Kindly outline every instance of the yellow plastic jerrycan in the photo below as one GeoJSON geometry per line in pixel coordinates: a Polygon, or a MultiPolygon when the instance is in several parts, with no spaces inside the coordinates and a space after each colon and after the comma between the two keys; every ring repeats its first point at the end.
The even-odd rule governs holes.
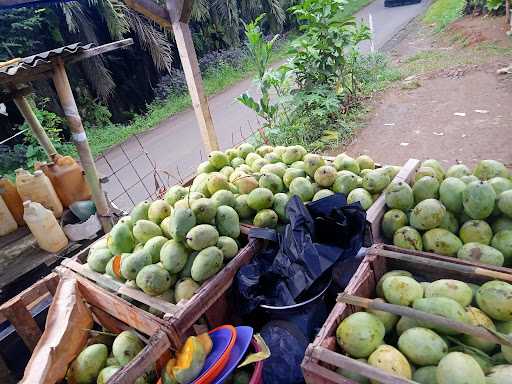
{"type": "Polygon", "coordinates": [[[0,236],[3,236],[15,231],[18,227],[16,221],[11,213],[8,208],[2,197],[0,195],[0,236]]]}
{"type": "Polygon", "coordinates": [[[68,240],[53,213],[37,202],[25,201],[23,204],[25,209],[24,214],[24,220],[37,241],[40,248],[49,252],[57,253],[68,245],[68,240]]]}
{"type": "Polygon", "coordinates": [[[48,177],[40,170],[35,171],[33,175],[26,170],[20,168],[16,170],[16,187],[20,196],[23,201],[28,201],[37,202],[44,206],[45,208],[50,209],[57,218],[61,217],[63,210],[62,204],[58,197],[56,192],[48,177]]]}

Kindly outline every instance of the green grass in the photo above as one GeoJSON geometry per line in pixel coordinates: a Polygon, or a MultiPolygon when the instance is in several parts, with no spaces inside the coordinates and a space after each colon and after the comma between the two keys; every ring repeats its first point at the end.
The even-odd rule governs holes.
{"type": "Polygon", "coordinates": [[[444,69],[455,67],[462,65],[479,65],[487,63],[497,58],[501,58],[512,59],[512,53],[509,48],[499,46],[492,43],[486,42],[473,47],[454,48],[451,50],[431,50],[423,51],[409,57],[400,65],[399,70],[403,77],[435,72],[444,69]]]}
{"type": "Polygon", "coordinates": [[[431,5],[424,16],[423,21],[428,24],[435,24],[435,31],[441,31],[449,24],[458,18],[462,16],[462,13],[465,6],[465,0],[437,0],[431,5]]]}

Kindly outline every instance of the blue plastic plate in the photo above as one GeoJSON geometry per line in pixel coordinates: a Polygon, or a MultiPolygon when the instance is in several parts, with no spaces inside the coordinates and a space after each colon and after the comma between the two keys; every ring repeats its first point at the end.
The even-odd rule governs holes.
{"type": "Polygon", "coordinates": [[[205,360],[205,364],[202,370],[196,379],[192,383],[196,383],[220,358],[226,351],[231,341],[232,337],[236,337],[230,329],[225,328],[221,328],[211,333],[210,336],[213,345],[212,350],[205,360]]]}
{"type": "Polygon", "coordinates": [[[240,326],[236,327],[237,331],[237,338],[234,345],[230,355],[229,361],[224,369],[220,374],[211,384],[219,384],[223,383],[236,368],[244,356],[248,349],[253,335],[253,328],[246,326],[240,326]]]}

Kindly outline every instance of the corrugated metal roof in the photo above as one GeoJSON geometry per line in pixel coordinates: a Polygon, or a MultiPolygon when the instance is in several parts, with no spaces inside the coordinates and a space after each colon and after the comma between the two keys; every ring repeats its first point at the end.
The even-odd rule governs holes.
{"type": "Polygon", "coordinates": [[[0,68],[0,80],[7,78],[7,77],[19,75],[25,72],[33,71],[38,73],[37,68],[41,66],[49,66],[52,58],[59,57],[65,57],[79,53],[80,53],[90,48],[95,44],[82,44],[80,42],[68,45],[22,58],[17,62],[0,68]]]}

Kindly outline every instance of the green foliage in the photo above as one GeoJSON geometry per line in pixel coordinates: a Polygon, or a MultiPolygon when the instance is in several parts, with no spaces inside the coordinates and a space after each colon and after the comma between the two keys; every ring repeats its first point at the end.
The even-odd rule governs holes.
{"type": "MultiPolygon", "coordinates": [[[[311,150],[322,150],[326,147],[338,145],[351,135],[355,126],[359,96],[384,88],[390,82],[398,78],[399,74],[395,71],[390,70],[385,59],[381,55],[361,56],[357,48],[358,43],[369,38],[369,31],[367,27],[358,23],[344,10],[345,0],[305,0],[289,9],[297,19],[301,35],[292,44],[290,61],[276,70],[269,68],[266,58],[272,55],[272,44],[266,42],[258,25],[262,20],[262,16],[246,26],[247,43],[253,60],[260,69],[256,81],[262,96],[256,99],[245,93],[236,99],[240,102],[252,109],[265,121],[264,126],[266,136],[272,145],[285,145],[300,144],[311,150]]],[[[368,2],[357,1],[362,6],[368,2]]]]}
{"type": "Polygon", "coordinates": [[[270,98],[270,92],[271,88],[275,89],[278,93],[285,86],[287,73],[284,71],[269,71],[268,68],[271,60],[274,44],[278,36],[274,36],[270,41],[266,41],[260,26],[260,24],[266,14],[262,14],[253,21],[245,25],[245,34],[247,38],[247,46],[250,58],[257,71],[257,80],[261,94],[260,100],[256,100],[246,92],[237,98],[239,102],[256,112],[266,123],[267,127],[272,127],[277,117],[278,107],[276,104],[272,104],[270,98]]]}
{"type": "Polygon", "coordinates": [[[449,24],[463,15],[464,8],[466,4],[466,0],[436,0],[430,7],[427,11],[423,19],[424,22],[428,24],[434,24],[436,31],[441,31],[449,24]]]}
{"type": "MultiPolygon", "coordinates": [[[[70,143],[64,143],[62,137],[63,123],[63,119],[56,114],[45,110],[44,105],[40,108],[33,106],[34,113],[44,128],[48,137],[55,147],[58,153],[65,155],[72,155],[76,152],[74,146],[70,143]]],[[[32,169],[35,163],[49,160],[46,153],[37,140],[27,123],[25,123],[19,128],[24,131],[25,129],[23,143],[25,150],[25,163],[21,165],[29,169],[32,169]]]]}
{"type": "Polygon", "coordinates": [[[503,0],[487,0],[486,2],[486,6],[488,10],[493,11],[497,11],[504,8],[505,6],[505,1],[503,0]]]}
{"type": "Polygon", "coordinates": [[[352,70],[358,55],[357,44],[371,36],[369,30],[365,25],[356,23],[355,18],[344,16],[343,9],[346,0],[305,0],[290,9],[300,24],[299,28],[302,34],[293,44],[292,59],[287,68],[293,73],[296,78],[298,88],[308,88],[320,85],[326,85],[332,87],[339,95],[345,92],[356,93],[356,85],[352,70]]]}

